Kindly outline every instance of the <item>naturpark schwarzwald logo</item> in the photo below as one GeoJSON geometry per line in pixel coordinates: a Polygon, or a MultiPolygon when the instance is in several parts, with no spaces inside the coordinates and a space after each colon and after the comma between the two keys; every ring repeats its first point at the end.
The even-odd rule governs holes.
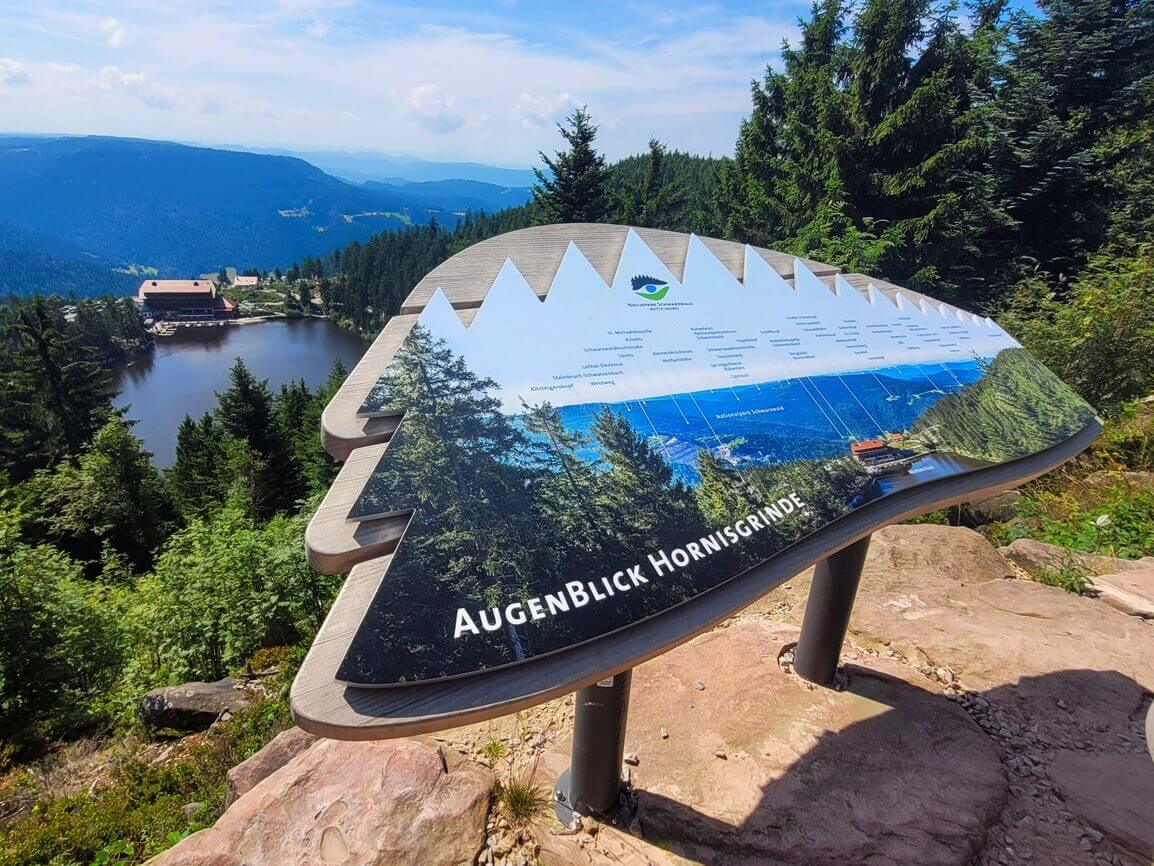
{"type": "Polygon", "coordinates": [[[660,301],[666,296],[670,287],[668,282],[645,275],[640,275],[632,278],[632,290],[635,295],[648,301],[660,301]]]}

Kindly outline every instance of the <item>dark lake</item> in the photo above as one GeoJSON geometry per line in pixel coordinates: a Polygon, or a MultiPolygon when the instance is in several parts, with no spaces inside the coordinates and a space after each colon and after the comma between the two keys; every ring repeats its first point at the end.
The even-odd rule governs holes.
{"type": "Polygon", "coordinates": [[[119,407],[132,404],[127,417],[137,422],[134,429],[161,468],[173,463],[177,428],[186,414],[197,417],[216,406],[215,392],[228,387],[228,371],[235,358],[241,357],[252,372],[276,391],[284,382],[303,378],[311,388],[324,381],[334,359],[339,357],[351,371],[369,344],[350,332],[322,319],[302,318],[252,324],[178,329],[175,336],[158,338],[155,350],[113,370],[113,385],[120,393],[115,402],[119,407]]]}

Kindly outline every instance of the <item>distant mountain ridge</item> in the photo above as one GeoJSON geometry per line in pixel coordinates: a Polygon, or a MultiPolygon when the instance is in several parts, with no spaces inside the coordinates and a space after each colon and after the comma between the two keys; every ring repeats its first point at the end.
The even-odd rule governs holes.
{"type": "Polygon", "coordinates": [[[532,168],[507,168],[472,162],[442,162],[426,160],[419,157],[368,152],[322,151],[295,152],[270,150],[269,153],[282,153],[302,158],[332,175],[354,182],[374,181],[392,183],[403,181],[411,183],[447,180],[463,180],[476,181],[503,187],[530,187],[537,182],[532,168]]]}
{"type": "Polygon", "coordinates": [[[0,136],[0,294],[42,292],[98,294],[134,283],[119,271],[153,267],[162,276],[181,276],[215,270],[223,264],[267,269],[309,256],[319,256],[380,231],[433,219],[452,226],[466,210],[496,210],[525,202],[530,192],[471,180],[443,180],[431,183],[353,184],[334,177],[300,158],[123,138],[0,136]]]}

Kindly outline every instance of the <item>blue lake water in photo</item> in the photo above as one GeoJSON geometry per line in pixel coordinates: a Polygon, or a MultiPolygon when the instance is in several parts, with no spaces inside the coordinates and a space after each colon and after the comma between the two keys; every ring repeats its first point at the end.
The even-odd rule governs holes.
{"type": "Polygon", "coordinates": [[[128,408],[127,417],[134,422],[133,432],[153,454],[156,466],[170,467],[174,459],[177,430],[186,413],[196,418],[216,406],[216,393],[229,387],[229,370],[237,356],[243,358],[250,371],[259,379],[268,379],[269,387],[275,390],[288,381],[303,379],[312,388],[325,381],[334,360],[340,358],[350,371],[369,345],[355,334],[323,319],[304,318],[269,321],[255,324],[181,328],[173,336],[157,338],[155,349],[113,369],[111,386],[118,392],[114,405],[128,408]]]}

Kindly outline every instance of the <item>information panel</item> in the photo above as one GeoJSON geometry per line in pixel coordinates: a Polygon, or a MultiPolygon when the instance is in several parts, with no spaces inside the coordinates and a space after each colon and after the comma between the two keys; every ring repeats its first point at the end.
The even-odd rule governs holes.
{"type": "Polygon", "coordinates": [[[871,287],[865,296],[839,277],[831,289],[798,261],[793,287],[748,246],[741,282],[694,236],[680,281],[631,230],[611,285],[606,283],[571,243],[544,301],[539,300],[511,262],[506,261],[469,328],[438,291],[360,409],[360,415],[403,415],[392,440],[348,517],[352,522],[410,513],[412,519],[338,671],[340,681],[363,686],[386,686],[465,675],[565,649],[661,613],[732,578],[855,509],[902,489],[1032,454],[1066,439],[1093,421],[1094,412],[990,319],[898,294],[893,301],[871,287]]]}

